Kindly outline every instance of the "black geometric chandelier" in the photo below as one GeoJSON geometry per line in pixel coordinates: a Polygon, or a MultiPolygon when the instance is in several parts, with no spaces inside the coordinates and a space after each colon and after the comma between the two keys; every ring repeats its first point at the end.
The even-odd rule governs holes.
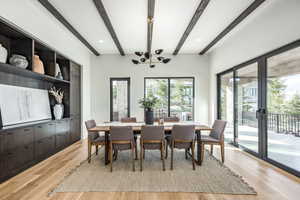
{"type": "Polygon", "coordinates": [[[132,59],[132,61],[133,63],[138,65],[139,64],[148,64],[150,68],[154,68],[156,66],[154,65],[160,63],[167,64],[171,60],[170,58],[166,58],[162,56],[161,55],[163,51],[163,49],[159,49],[154,51],[156,53],[154,54],[147,52],[135,52],[135,53],[138,57],[138,59],[132,59]]]}

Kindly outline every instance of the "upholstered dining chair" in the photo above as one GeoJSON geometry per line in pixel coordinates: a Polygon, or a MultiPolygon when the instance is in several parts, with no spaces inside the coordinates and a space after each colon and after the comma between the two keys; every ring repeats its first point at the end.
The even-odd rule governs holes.
{"type": "Polygon", "coordinates": [[[164,149],[165,147],[164,128],[163,126],[142,126],[141,132],[140,145],[140,169],[142,172],[143,166],[143,162],[145,155],[145,149],[148,150],[160,150],[161,154],[161,158],[163,167],[163,171],[165,171],[164,149]]]}
{"type": "Polygon", "coordinates": [[[166,117],[164,118],[164,122],[178,122],[181,120],[177,117],[175,116],[173,117],[166,117]]]}
{"type": "Polygon", "coordinates": [[[135,117],[123,117],[125,118],[121,118],[121,122],[124,123],[136,123],[137,121],[135,117]]]}
{"type": "Polygon", "coordinates": [[[134,140],[134,137],[132,127],[128,126],[113,126],[111,127],[110,128],[110,162],[110,170],[112,173],[113,161],[113,150],[116,151],[131,150],[132,160],[132,168],[134,172],[135,170],[135,165],[134,152],[136,149],[136,144],[134,140]]]}
{"type": "MultiPolygon", "coordinates": [[[[101,145],[105,145],[105,136],[100,136],[98,132],[92,132],[88,131],[88,161],[90,164],[91,158],[92,145],[93,146],[95,146],[96,150],[96,156],[98,153],[98,146],[101,145]]],[[[85,123],[87,130],[92,128],[96,127],[96,123],[95,120],[89,120],[85,122],[85,123]]]]}
{"type": "MultiPolygon", "coordinates": [[[[191,149],[192,153],[192,160],[193,170],[195,170],[195,160],[194,156],[195,148],[195,126],[193,125],[174,125],[172,129],[172,133],[170,138],[169,136],[167,139],[168,145],[171,149],[171,165],[170,169],[173,170],[173,160],[174,148],[183,149],[184,149],[187,151],[189,149],[191,149]]],[[[168,151],[168,147],[167,146],[166,151],[168,151]]]]}
{"type": "MultiPolygon", "coordinates": [[[[123,117],[125,118],[121,118],[121,123],[136,123],[137,121],[136,117],[123,117]]],[[[137,134],[139,133],[134,132],[134,138],[136,144],[137,142],[137,134]]],[[[135,151],[135,159],[137,160],[138,158],[137,151],[135,151]]],[[[118,152],[117,150],[115,153],[115,159],[117,158],[118,152]]]]}
{"type": "Polygon", "coordinates": [[[221,149],[221,155],[222,163],[224,163],[224,132],[227,122],[222,120],[215,120],[214,124],[213,125],[212,130],[208,136],[202,135],[201,138],[201,164],[203,161],[204,153],[206,144],[209,144],[211,148],[211,154],[213,154],[213,146],[216,145],[220,145],[221,149]]]}

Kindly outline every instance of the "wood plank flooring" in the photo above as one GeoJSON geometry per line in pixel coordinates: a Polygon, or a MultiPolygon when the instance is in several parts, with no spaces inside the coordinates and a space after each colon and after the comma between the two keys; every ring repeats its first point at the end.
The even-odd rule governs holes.
{"type": "MultiPolygon", "coordinates": [[[[11,200],[40,200],[44,199],[55,200],[97,200],[101,199],[110,200],[114,199],[127,200],[184,200],[188,199],[195,200],[275,200],[295,200],[300,198],[300,179],[250,155],[234,147],[227,144],[225,154],[225,164],[234,171],[242,176],[258,193],[258,195],[227,195],[215,194],[193,193],[160,193],[126,192],[102,192],[68,193],[57,193],[48,195],[51,190],[77,165],[78,165],[87,158],[87,142],[84,140],[74,144],[46,160],[3,183],[0,186],[0,199],[11,200]]],[[[215,147],[214,154],[219,159],[219,148],[215,147]]]]}

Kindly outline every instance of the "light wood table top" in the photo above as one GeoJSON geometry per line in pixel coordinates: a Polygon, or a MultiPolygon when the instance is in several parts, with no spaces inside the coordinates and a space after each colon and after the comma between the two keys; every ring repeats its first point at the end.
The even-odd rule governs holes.
{"type": "MultiPolygon", "coordinates": [[[[107,123],[97,124],[97,126],[87,130],[90,132],[109,131],[110,131],[110,127],[115,126],[130,126],[132,127],[134,131],[140,131],[145,124],[144,122],[128,123],[114,122],[111,122],[107,123]]],[[[212,129],[212,128],[206,125],[204,125],[199,122],[166,122],[161,126],[164,126],[164,129],[167,131],[171,131],[174,124],[175,125],[195,125],[195,130],[202,131],[211,131],[212,129]]],[[[159,125],[156,121],[154,124],[155,125],[159,125]]]]}

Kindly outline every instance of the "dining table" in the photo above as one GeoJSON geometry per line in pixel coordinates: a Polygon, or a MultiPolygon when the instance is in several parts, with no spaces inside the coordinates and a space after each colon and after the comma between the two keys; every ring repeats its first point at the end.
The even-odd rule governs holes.
{"type": "MultiPolygon", "coordinates": [[[[131,126],[135,134],[139,134],[141,131],[143,126],[146,125],[144,122],[125,123],[117,122],[103,122],[105,123],[97,124],[96,127],[95,127],[88,129],[88,132],[104,132],[105,134],[105,165],[109,164],[109,140],[110,128],[114,126],[131,126]]],[[[212,128],[199,122],[191,121],[185,121],[183,122],[165,122],[162,124],[157,123],[159,122],[154,122],[153,126],[154,125],[159,125],[164,127],[165,133],[169,133],[172,132],[172,129],[174,125],[194,125],[195,127],[195,134],[197,143],[196,159],[196,163],[201,166],[201,131],[210,131],[213,129],[212,128]]]]}

